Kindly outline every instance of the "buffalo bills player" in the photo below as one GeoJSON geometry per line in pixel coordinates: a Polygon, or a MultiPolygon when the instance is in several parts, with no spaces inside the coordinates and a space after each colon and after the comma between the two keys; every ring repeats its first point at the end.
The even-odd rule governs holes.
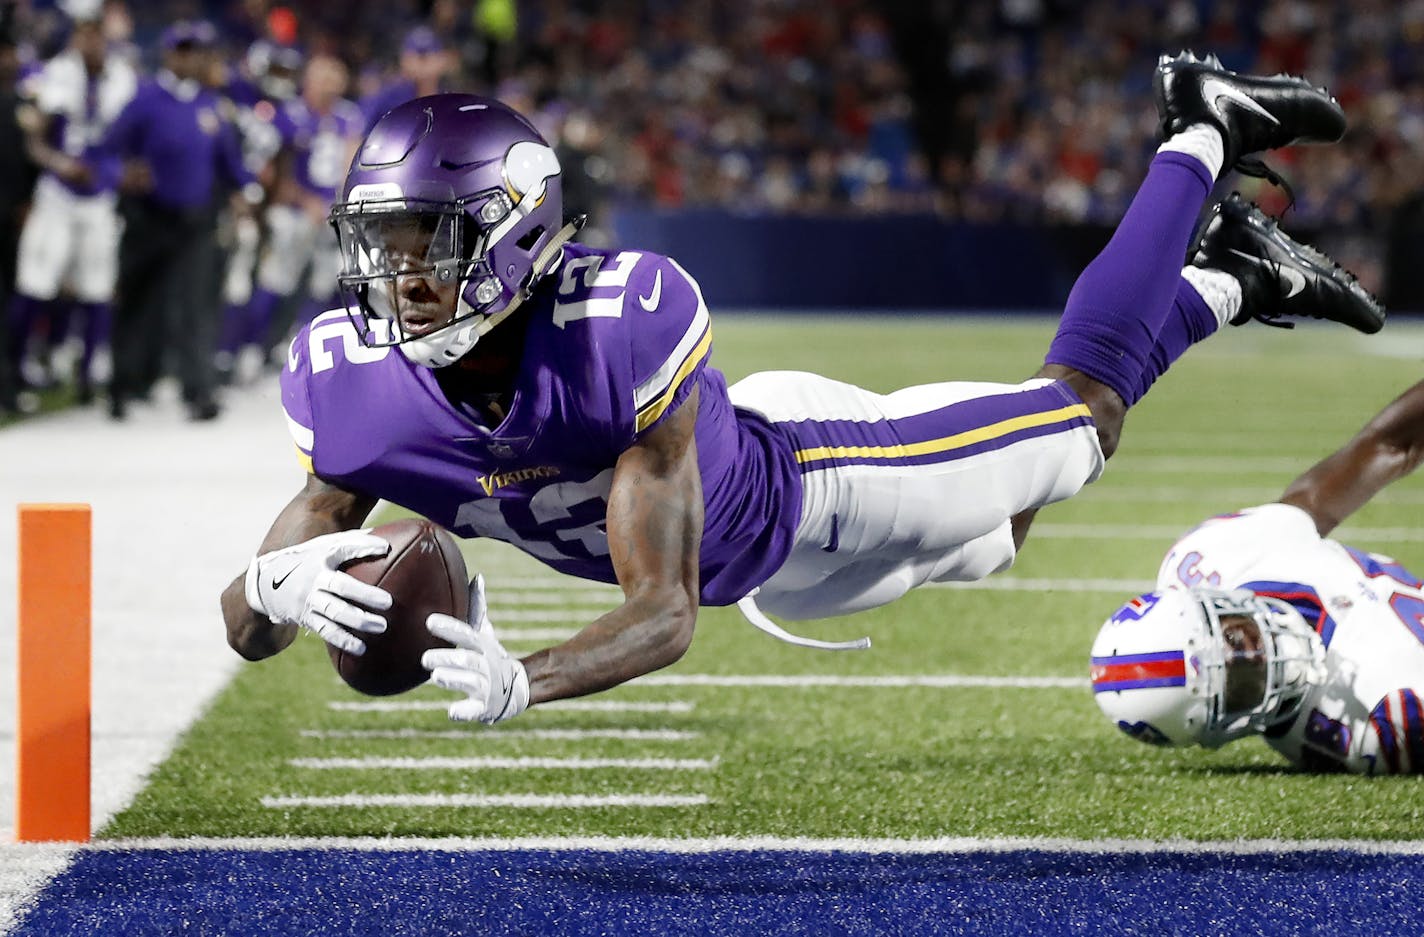
{"type": "Polygon", "coordinates": [[[1179,354],[1224,323],[1305,313],[1376,331],[1384,313],[1344,272],[1293,242],[1239,201],[1224,207],[1186,271],[1181,268],[1196,220],[1217,175],[1245,155],[1299,140],[1338,140],[1346,123],[1334,99],[1297,78],[1245,78],[1185,55],[1158,65],[1158,94],[1166,140],[1114,239],[1077,282],[1042,370],[1024,384],[946,383],[876,394],[810,373],[754,374],[730,388],[712,366],[710,320],[696,280],[672,259],[637,250],[596,250],[568,242],[578,226],[561,216],[559,167],[552,150],[526,120],[491,98],[445,94],[408,102],[387,113],[364,141],[333,212],[345,259],[341,281],[351,309],[322,314],[292,344],[282,382],[287,421],[309,480],[276,521],[247,570],[222,595],[230,645],[250,660],[278,653],[305,626],[337,646],[361,652],[360,632],[381,632],[390,596],[339,571],[342,562],[387,551],[387,543],[357,529],[381,497],[405,506],[462,535],[501,538],[562,572],[621,585],[624,602],[558,646],[516,660],[499,644],[485,615],[481,579],[472,586],[471,623],[433,615],[429,627],[458,646],[426,654],[434,683],[461,693],[450,717],[494,724],[541,702],[599,691],[675,662],[690,644],[699,605],[739,604],[755,624],[784,635],[762,611],[796,619],[838,615],[882,605],[927,581],[974,580],[1009,567],[1038,507],[1070,496],[1097,477],[1116,445],[1125,412],[1179,354]]]}
{"type": "Polygon", "coordinates": [[[1310,770],[1345,770],[1367,774],[1424,772],[1424,581],[1387,557],[1366,553],[1327,538],[1333,529],[1387,485],[1424,463],[1424,385],[1421,381],[1380,412],[1350,442],[1293,481],[1277,502],[1210,519],[1187,533],[1168,553],[1159,571],[1156,592],[1134,599],[1103,626],[1091,652],[1094,695],[1104,713],[1128,734],[1152,744],[1217,746],[1256,733],[1297,766],[1310,770]]]}

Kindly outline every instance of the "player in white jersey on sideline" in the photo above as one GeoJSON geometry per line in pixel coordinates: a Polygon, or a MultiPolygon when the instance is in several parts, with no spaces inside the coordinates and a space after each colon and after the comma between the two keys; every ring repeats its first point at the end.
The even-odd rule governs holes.
{"type": "Polygon", "coordinates": [[[50,60],[28,83],[35,100],[25,116],[28,152],[42,171],[19,242],[15,295],[10,309],[11,353],[17,364],[25,357],[27,340],[39,322],[49,319],[51,346],[61,342],[67,317],[55,302],[67,291],[75,300],[83,346],[76,376],[81,399],[92,396],[92,362],[97,351],[107,340],[109,314],[117,273],[117,254],[120,226],[112,180],[101,179],[83,159],[137,90],[137,74],[124,57],[107,49],[100,19],[101,4],[76,2],[66,7],[75,18],[69,46],[50,60]]]}
{"type": "Polygon", "coordinates": [[[1104,624],[1091,650],[1094,699],[1123,732],[1149,744],[1217,746],[1256,733],[1296,765],[1307,770],[1347,770],[1363,774],[1424,773],[1424,581],[1388,557],[1362,551],[1327,538],[1330,532],[1383,488],[1424,462],[1424,381],[1419,382],[1375,416],[1351,441],[1292,482],[1278,502],[1208,519],[1184,535],[1170,550],[1159,569],[1156,591],[1130,601],[1104,624]]]}

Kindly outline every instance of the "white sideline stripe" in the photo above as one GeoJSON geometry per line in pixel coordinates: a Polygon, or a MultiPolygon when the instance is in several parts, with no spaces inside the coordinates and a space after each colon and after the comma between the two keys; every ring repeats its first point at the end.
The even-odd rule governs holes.
{"type": "MultiPolygon", "coordinates": [[[[1057,853],[1120,854],[1261,855],[1315,852],[1345,852],[1368,855],[1424,855],[1424,840],[1382,841],[1329,839],[1311,840],[1264,839],[1215,841],[1103,839],[1099,840],[1023,837],[980,838],[966,837],[918,839],[870,838],[817,839],[816,838],[746,837],[680,838],[633,837],[423,838],[335,837],[176,838],[166,837],[100,840],[78,847],[82,852],[238,850],[259,851],[326,850],[413,852],[599,851],[604,852],[641,851],[686,854],[721,852],[844,852],[880,854],[964,854],[1030,851],[1057,853]]],[[[450,795],[345,795],[335,798],[263,798],[264,806],[466,806],[446,803],[450,795]],[[404,800],[441,798],[438,803],[408,804],[404,800]],[[373,797],[402,803],[368,804],[373,797]],[[329,801],[318,804],[294,802],[314,800],[329,801]]],[[[631,804],[635,806],[682,806],[708,802],[705,797],[654,796],[679,803],[631,804]]]]}
{"type": "Polygon", "coordinates": [[[584,607],[549,608],[537,609],[506,609],[495,606],[490,617],[502,621],[562,623],[591,621],[607,612],[607,607],[590,608],[584,607]]]}
{"type": "Polygon", "coordinates": [[[635,679],[639,686],[767,687],[778,688],[835,687],[862,688],[893,688],[916,687],[945,688],[978,687],[1030,688],[1086,688],[1089,684],[1088,678],[1045,676],[918,675],[874,676],[802,675],[724,675],[702,674],[655,674],[635,679]]]}
{"type": "MultiPolygon", "coordinates": [[[[689,713],[694,707],[694,703],[686,701],[650,702],[634,702],[599,700],[566,700],[539,704],[538,710],[556,710],[598,712],[689,713]]],[[[445,711],[449,704],[438,700],[422,701],[332,701],[327,704],[332,710],[350,712],[390,712],[445,711]]]]}
{"type": "Polygon", "coordinates": [[[945,589],[972,591],[1076,592],[1100,592],[1137,594],[1153,590],[1156,584],[1150,580],[1116,579],[1040,579],[1005,577],[995,577],[973,582],[953,582],[927,583],[920,588],[945,589]]]}
{"type": "Polygon", "coordinates": [[[562,586],[538,591],[521,591],[490,593],[490,604],[494,607],[502,608],[506,605],[569,605],[579,603],[602,603],[622,598],[621,590],[593,590],[568,588],[562,586]]]}
{"type": "MultiPolygon", "coordinates": [[[[564,641],[576,634],[579,629],[573,628],[505,628],[497,627],[496,633],[499,639],[506,642],[519,641],[564,641]]],[[[497,611],[493,613],[498,617],[505,617],[503,613],[497,611]]]]}
{"type": "Polygon", "coordinates": [[[680,730],[608,729],[535,729],[531,730],[486,728],[482,731],[460,730],[423,730],[411,729],[389,730],[327,730],[305,729],[300,732],[301,737],[328,740],[352,739],[357,740],[436,740],[487,741],[506,739],[550,741],[576,741],[598,739],[649,741],[684,741],[699,738],[701,733],[680,730]]]}
{"type": "Polygon", "coordinates": [[[293,758],[286,762],[291,767],[318,770],[369,770],[374,769],[409,770],[595,770],[614,769],[680,771],[712,770],[716,767],[717,759],[677,759],[655,758],[629,759],[607,758],[465,757],[431,757],[427,758],[405,757],[369,757],[365,758],[293,758]]]}
{"type": "Polygon", "coordinates": [[[487,795],[462,794],[387,795],[348,794],[332,796],[263,796],[260,803],[267,808],[300,807],[382,807],[561,808],[631,807],[680,807],[705,805],[710,802],[706,795],[487,795]]]}
{"type": "MultiPolygon", "coordinates": [[[[1054,539],[1169,539],[1175,541],[1190,529],[1182,526],[1146,525],[1043,524],[1033,526],[1029,536],[1054,539]]],[[[1348,541],[1359,540],[1369,540],[1385,542],[1415,542],[1422,536],[1417,528],[1398,527],[1360,528],[1345,527],[1331,535],[1333,539],[1348,541]]]]}

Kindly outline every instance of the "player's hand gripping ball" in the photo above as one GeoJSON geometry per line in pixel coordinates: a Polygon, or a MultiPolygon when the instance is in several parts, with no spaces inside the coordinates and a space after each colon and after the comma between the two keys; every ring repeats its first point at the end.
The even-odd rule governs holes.
{"type": "Polygon", "coordinates": [[[463,618],[468,614],[468,578],[463,558],[451,534],[426,519],[404,519],[377,527],[371,533],[389,542],[392,548],[383,556],[358,560],[342,569],[351,576],[389,592],[394,604],[382,613],[388,625],[383,633],[359,635],[366,645],[365,654],[357,655],[328,644],[327,650],[341,678],[356,691],[377,697],[403,693],[425,682],[430,674],[421,664],[422,653],[432,648],[448,648],[452,644],[430,633],[425,624],[430,615],[438,613],[463,618]]]}

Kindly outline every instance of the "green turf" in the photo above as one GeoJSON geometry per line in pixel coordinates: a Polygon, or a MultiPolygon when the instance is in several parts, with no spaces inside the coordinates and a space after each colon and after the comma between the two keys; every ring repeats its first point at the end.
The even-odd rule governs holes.
{"type": "MultiPolygon", "coordinates": [[[[628,686],[603,695],[608,700],[691,701],[688,713],[583,713],[538,708],[495,730],[472,727],[454,739],[326,739],[303,736],[303,729],[456,729],[438,711],[379,713],[336,711],[327,702],[360,700],[337,680],[317,639],[306,637],[283,656],[242,669],[130,807],[105,828],[104,836],[389,835],[539,836],[568,835],[895,837],[1040,835],[1091,838],[1418,838],[1424,835],[1424,807],[1416,780],[1302,776],[1253,739],[1217,751],[1162,751],[1128,740],[1101,718],[1086,687],[870,689],[628,686]],[[258,803],[264,794],[429,793],[671,793],[707,795],[707,805],[674,808],[528,809],[269,809],[258,803]],[[319,770],[290,766],[290,758],[435,755],[716,759],[714,770],[665,772],[633,769],[507,771],[319,770]],[[674,729],[697,734],[677,741],[521,739],[515,731],[554,728],[674,729]]],[[[1007,578],[1150,580],[1174,532],[1211,514],[1269,500],[1313,460],[1333,449],[1377,409],[1419,376],[1419,355],[1382,358],[1369,350],[1421,348],[1424,332],[1396,328],[1374,340],[1320,328],[1289,331],[1234,329],[1188,355],[1130,417],[1120,454],[1097,486],[1040,514],[1039,528],[1007,578]],[[1152,527],[1144,536],[1116,538],[1083,535],[1089,524],[1152,527]]],[[[1126,596],[1116,592],[973,591],[926,588],[885,609],[802,629],[831,639],[873,635],[871,651],[835,654],[785,646],[753,630],[731,609],[704,609],[693,649],[669,674],[1085,676],[1087,650],[1098,625],[1126,596]]],[[[732,379],[762,368],[805,368],[880,389],[939,379],[1019,380],[1034,371],[1053,329],[1049,321],[733,318],[718,325],[716,361],[732,379]]],[[[1418,526],[1424,477],[1403,481],[1350,521],[1357,545],[1393,554],[1415,569],[1424,569],[1424,542],[1388,539],[1418,526]]],[[[527,622],[501,624],[502,594],[532,589],[500,584],[545,571],[503,547],[470,543],[470,565],[488,571],[494,622],[504,628],[538,627],[527,622]]],[[[401,699],[445,699],[425,687],[401,699]]]]}

